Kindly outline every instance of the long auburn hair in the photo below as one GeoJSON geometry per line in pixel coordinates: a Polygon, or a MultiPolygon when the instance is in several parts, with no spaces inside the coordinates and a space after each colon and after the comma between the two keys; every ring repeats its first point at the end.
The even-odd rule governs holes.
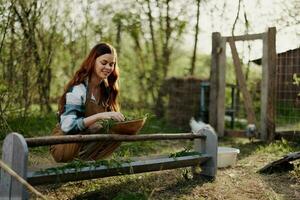
{"type": "Polygon", "coordinates": [[[83,62],[80,67],[75,73],[75,74],[65,87],[63,94],[59,100],[58,107],[58,111],[59,117],[64,111],[64,107],[66,103],[66,94],[70,88],[76,85],[83,83],[87,78],[91,78],[92,73],[94,73],[94,69],[96,58],[102,55],[107,54],[112,54],[115,56],[116,60],[113,72],[107,77],[108,89],[105,84],[103,80],[100,85],[101,91],[102,101],[103,104],[108,104],[110,110],[117,111],[119,110],[119,105],[117,99],[119,91],[118,82],[117,82],[119,75],[118,67],[117,62],[117,54],[115,49],[110,44],[104,43],[99,43],[93,47],[89,54],[83,62]]]}

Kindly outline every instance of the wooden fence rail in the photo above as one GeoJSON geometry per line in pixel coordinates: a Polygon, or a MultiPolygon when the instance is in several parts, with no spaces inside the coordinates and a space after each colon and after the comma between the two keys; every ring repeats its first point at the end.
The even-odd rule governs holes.
{"type": "MultiPolygon", "coordinates": [[[[217,136],[211,129],[201,129],[197,134],[189,133],[154,134],[132,135],[118,135],[114,134],[104,135],[71,135],[54,137],[54,136],[30,138],[25,138],[21,135],[17,133],[11,133],[7,135],[3,143],[2,160],[21,177],[33,185],[38,185],[62,182],[83,180],[127,174],[141,173],[145,172],[156,171],[186,167],[201,167],[201,173],[196,173],[197,170],[193,170],[194,175],[200,175],[207,176],[211,178],[215,178],[217,169],[217,136]],[[108,141],[135,141],[158,140],[173,140],[176,139],[190,139],[194,141],[194,150],[200,154],[194,155],[175,157],[176,158],[167,156],[158,158],[142,160],[137,160],[119,164],[121,165],[111,167],[103,165],[92,167],[84,167],[79,169],[71,168],[66,169],[62,172],[53,172],[41,173],[41,171],[47,171],[47,169],[32,171],[28,170],[28,147],[33,147],[57,144],[80,142],[99,141],[103,140],[108,141]]],[[[0,199],[11,199],[18,200],[29,199],[29,194],[25,187],[2,169],[1,168],[0,187],[0,199]]]]}
{"type": "Polygon", "coordinates": [[[106,140],[113,141],[135,141],[158,140],[171,140],[186,139],[190,139],[205,138],[205,136],[203,135],[197,135],[190,133],[179,133],[181,134],[174,133],[170,133],[166,134],[156,133],[158,134],[152,134],[134,135],[130,135],[108,134],[103,134],[81,135],[74,135],[54,136],[50,136],[30,138],[26,138],[25,140],[29,148],[30,147],[45,146],[49,145],[58,144],[72,143],[76,142],[77,143],[81,143],[93,141],[102,141],[106,140]]]}

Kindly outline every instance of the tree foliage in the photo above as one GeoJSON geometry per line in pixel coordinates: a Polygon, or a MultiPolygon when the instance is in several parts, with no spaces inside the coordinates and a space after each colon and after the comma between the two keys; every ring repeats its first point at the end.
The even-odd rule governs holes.
{"type": "MultiPolygon", "coordinates": [[[[219,19],[227,20],[224,13],[226,6],[226,0],[219,8],[217,1],[201,1],[201,11],[196,9],[196,3],[200,1],[192,0],[181,1],[171,0],[104,0],[100,1],[90,0],[67,0],[63,1],[55,0],[50,1],[34,0],[0,0],[0,93],[0,120],[5,120],[9,116],[27,116],[33,105],[38,105],[40,111],[45,114],[51,111],[51,104],[56,103],[58,98],[62,94],[64,86],[77,69],[92,46],[99,42],[108,42],[115,46],[119,56],[121,95],[121,102],[125,107],[136,106],[145,106],[157,108],[156,113],[161,115],[162,93],[160,88],[165,78],[172,76],[184,76],[190,71],[197,76],[208,79],[210,62],[209,56],[196,57],[197,39],[197,35],[202,29],[201,13],[213,12],[213,16],[219,15],[219,19]],[[191,45],[184,44],[184,36],[189,31],[189,27],[195,27],[195,34],[194,53],[191,45]],[[196,18],[199,14],[197,23],[190,19],[196,18]]],[[[295,9],[289,8],[289,20],[294,17],[299,25],[295,9]]],[[[291,1],[298,7],[297,1],[291,1]]],[[[228,26],[232,23],[231,19],[228,26]]]]}

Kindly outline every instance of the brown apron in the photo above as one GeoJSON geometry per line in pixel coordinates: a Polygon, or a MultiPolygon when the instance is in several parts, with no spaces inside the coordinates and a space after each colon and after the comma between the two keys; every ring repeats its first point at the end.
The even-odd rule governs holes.
{"type": "MultiPolygon", "coordinates": [[[[121,142],[100,141],[100,142],[75,143],[65,144],[59,144],[50,146],[50,151],[53,157],[56,162],[67,162],[77,158],[85,160],[96,160],[105,158],[109,156],[113,153],[116,148],[120,146],[121,142]]],[[[104,112],[108,111],[108,106],[98,105],[95,101],[91,99],[90,93],[87,97],[85,105],[85,117],[93,115],[100,112],[104,112]]],[[[52,132],[52,135],[58,136],[61,135],[65,135],[61,129],[58,123],[52,132]]],[[[100,128],[95,128],[91,131],[87,130],[78,134],[87,134],[91,132],[95,132],[99,133],[100,128]]]]}

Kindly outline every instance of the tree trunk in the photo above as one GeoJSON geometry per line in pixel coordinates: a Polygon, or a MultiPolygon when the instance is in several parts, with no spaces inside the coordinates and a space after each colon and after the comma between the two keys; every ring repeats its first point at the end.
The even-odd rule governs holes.
{"type": "MultiPolygon", "coordinates": [[[[151,74],[151,78],[152,80],[150,83],[149,89],[152,90],[152,94],[154,94],[155,87],[158,81],[158,73],[160,66],[159,60],[158,57],[157,46],[154,31],[153,21],[151,5],[150,4],[150,0],[147,0],[148,12],[147,12],[149,23],[149,25],[151,37],[152,50],[154,62],[153,61],[153,66],[151,74]]],[[[154,99],[155,101],[155,96],[154,99]]]]}
{"type": "Polygon", "coordinates": [[[200,4],[201,0],[196,0],[197,2],[197,20],[195,28],[195,34],[194,47],[193,54],[191,62],[190,75],[194,75],[196,59],[197,49],[198,38],[199,26],[200,9],[200,4]]]}
{"type": "MultiPolygon", "coordinates": [[[[162,80],[159,81],[160,84],[159,85],[158,91],[155,108],[154,110],[157,117],[163,117],[165,112],[164,106],[163,97],[166,92],[163,87],[164,83],[164,78],[168,77],[167,76],[169,66],[170,62],[170,58],[171,52],[170,53],[169,43],[171,35],[172,29],[171,31],[169,11],[170,11],[170,4],[169,6],[170,0],[167,0],[166,3],[167,4],[166,11],[167,14],[166,19],[165,36],[162,49],[163,55],[162,63],[163,73],[162,80]]],[[[162,26],[161,29],[163,30],[162,26]]]]}
{"type": "Polygon", "coordinates": [[[119,56],[121,53],[121,39],[122,27],[122,23],[120,19],[119,19],[117,23],[117,31],[116,42],[117,46],[116,49],[119,56]]]}

